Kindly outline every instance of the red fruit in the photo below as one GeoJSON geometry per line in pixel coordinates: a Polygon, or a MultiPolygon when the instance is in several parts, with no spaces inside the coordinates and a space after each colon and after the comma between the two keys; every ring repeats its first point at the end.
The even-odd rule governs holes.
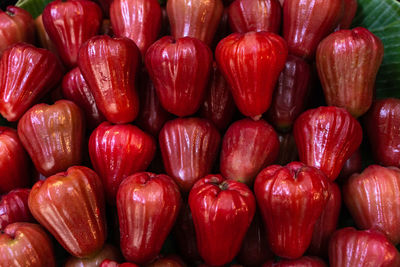
{"type": "Polygon", "coordinates": [[[0,206],[0,231],[4,231],[7,225],[18,222],[34,222],[34,220],[28,206],[28,197],[31,189],[16,189],[9,192],[1,197],[0,206]]]}
{"type": "Polygon", "coordinates": [[[43,11],[42,17],[44,26],[50,38],[54,44],[64,64],[70,68],[77,66],[78,54],[80,48],[82,44],[92,37],[98,34],[102,20],[102,12],[99,6],[93,2],[85,0],[55,0],[46,5],[43,11]]]}
{"type": "Polygon", "coordinates": [[[208,87],[208,91],[207,89],[204,100],[200,108],[200,113],[202,117],[208,119],[220,130],[225,130],[232,120],[235,110],[235,106],[233,98],[228,85],[226,81],[223,77],[218,68],[215,62],[214,62],[208,87]]]}
{"type": "Polygon", "coordinates": [[[165,36],[156,42],[148,49],[145,60],[147,69],[152,80],[155,86],[162,106],[169,112],[178,116],[188,116],[194,114],[199,108],[203,100],[212,64],[212,53],[209,47],[197,39],[187,37],[175,40],[172,36],[165,36]]]}
{"type": "Polygon", "coordinates": [[[271,165],[259,173],[256,179],[254,186],[254,190],[263,219],[267,234],[268,241],[270,249],[278,256],[290,259],[295,259],[301,257],[310,244],[315,224],[323,211],[329,196],[327,185],[328,182],[324,174],[317,169],[298,162],[293,162],[283,167],[278,165],[271,165]]]}
{"type": "Polygon", "coordinates": [[[143,172],[129,177],[122,182],[119,188],[117,196],[117,204],[120,227],[120,242],[122,252],[126,260],[142,264],[147,263],[155,258],[158,254],[178,215],[182,202],[178,187],[169,176],[143,172]]]}
{"type": "Polygon", "coordinates": [[[224,8],[221,0],[215,0],[211,1],[207,0],[169,0],[167,3],[167,12],[170,24],[172,34],[176,39],[188,36],[198,39],[209,45],[211,44],[221,18],[224,8]]]}
{"type": "Polygon", "coordinates": [[[311,77],[311,66],[304,60],[295,56],[289,55],[285,64],[285,66],[279,77],[278,83],[273,95],[271,106],[268,111],[268,119],[277,129],[283,132],[289,131],[297,117],[305,110],[308,96],[310,95],[311,77]]]}
{"type": "Polygon", "coordinates": [[[82,111],[73,102],[66,100],[61,100],[52,105],[42,104],[36,105],[27,111],[18,123],[18,135],[22,143],[29,154],[37,170],[42,174],[46,176],[52,175],[58,172],[64,171],[69,167],[80,164],[82,160],[82,154],[84,131],[84,120],[82,111]]]}
{"type": "Polygon", "coordinates": [[[30,13],[21,8],[14,6],[8,6],[5,11],[0,10],[0,58],[5,49],[14,44],[21,42],[33,43],[35,39],[35,31],[34,22],[32,17],[30,13]]]}
{"type": "Polygon", "coordinates": [[[343,267],[366,266],[395,267],[400,264],[398,251],[387,239],[384,235],[373,230],[359,231],[353,228],[349,227],[336,231],[333,235],[330,241],[329,248],[329,259],[331,267],[343,267]]]}
{"type": "Polygon", "coordinates": [[[349,178],[343,189],[343,197],[347,207],[355,221],[359,229],[375,229],[385,234],[392,243],[396,245],[400,242],[400,200],[400,169],[393,167],[386,168],[378,165],[371,165],[360,174],[355,174],[349,178]]]}
{"type": "Polygon", "coordinates": [[[183,192],[189,192],[195,182],[199,179],[210,173],[218,152],[220,141],[220,135],[217,129],[207,120],[196,118],[179,118],[166,123],[160,133],[159,138],[159,142],[164,165],[167,174],[171,176],[180,187],[183,192]]]}
{"type": "Polygon", "coordinates": [[[220,175],[209,175],[196,182],[189,195],[189,203],[196,231],[197,243],[200,255],[207,264],[215,266],[219,266],[229,263],[236,255],[239,251],[242,242],[254,216],[256,203],[253,194],[247,186],[239,182],[231,180],[226,180],[220,175]]]}
{"type": "Polygon", "coordinates": [[[106,244],[101,251],[92,257],[90,258],[82,258],[70,257],[65,264],[64,267],[99,267],[102,262],[106,259],[109,259],[119,261],[122,257],[120,251],[115,247],[111,245],[107,244],[106,244]]]}
{"type": "Polygon", "coordinates": [[[17,134],[16,130],[8,127],[4,127],[0,126],[0,178],[0,194],[9,192],[11,190],[16,188],[27,187],[30,185],[31,178],[30,167],[30,161],[28,156],[17,134]]]}
{"type": "Polygon", "coordinates": [[[281,6],[278,0],[235,0],[229,7],[229,22],[231,29],[235,32],[244,33],[252,31],[266,31],[275,33],[279,33],[281,21],[281,6]]]}
{"type": "Polygon", "coordinates": [[[89,150],[91,161],[95,170],[101,178],[104,185],[108,203],[115,203],[115,199],[120,183],[127,177],[137,172],[146,170],[153,158],[156,150],[156,144],[153,138],[135,126],[131,125],[112,125],[108,122],[104,122],[92,132],[89,141],[89,150]]]}
{"type": "Polygon", "coordinates": [[[338,24],[337,29],[349,29],[352,23],[354,16],[356,15],[358,4],[357,0],[343,0],[344,4],[344,11],[343,16],[340,21],[339,26],[338,24]]]}
{"type": "Polygon", "coordinates": [[[225,178],[239,181],[251,186],[253,183],[256,176],[261,170],[275,161],[279,152],[279,140],[277,135],[272,126],[263,120],[255,121],[248,119],[242,119],[234,123],[228,128],[223,139],[220,160],[220,169],[221,173],[225,178]]]}
{"type": "Polygon", "coordinates": [[[65,172],[57,174],[48,178],[44,181],[37,182],[32,188],[28,202],[30,210],[37,221],[48,230],[69,253],[76,257],[85,258],[93,256],[102,249],[106,236],[106,231],[105,208],[102,183],[97,174],[89,168],[79,166],[75,166],[70,168],[65,172]]]}
{"type": "Polygon", "coordinates": [[[175,255],[171,255],[171,256],[164,257],[159,259],[152,263],[146,266],[147,267],[185,267],[187,266],[179,257],[175,255]]]}
{"type": "Polygon", "coordinates": [[[284,1],[283,8],[283,36],[287,42],[289,51],[290,54],[309,59],[313,58],[318,45],[322,39],[332,32],[333,30],[338,24],[343,15],[344,5],[343,0],[292,0],[288,1],[284,1]]]}
{"type": "Polygon", "coordinates": [[[0,234],[0,266],[15,266],[44,267],[42,266],[51,267],[56,266],[52,243],[49,237],[43,229],[38,224],[24,223],[14,223],[7,226],[0,234]]]}
{"type": "Polygon", "coordinates": [[[57,54],[57,50],[54,44],[51,40],[46,31],[44,27],[42,18],[42,14],[41,14],[34,20],[35,28],[37,33],[38,39],[40,46],[41,47],[51,51],[52,53],[57,54]]]}
{"type": "Polygon", "coordinates": [[[262,224],[261,216],[256,212],[252,222],[250,226],[242,243],[241,248],[237,256],[238,261],[244,265],[250,267],[254,266],[255,267],[260,266],[266,261],[274,258],[273,254],[268,247],[265,230],[262,224]]]}
{"type": "Polygon", "coordinates": [[[373,155],[376,162],[385,166],[393,166],[400,167],[400,99],[389,98],[376,101],[372,106],[365,119],[365,127],[371,146],[373,155]]]}
{"type": "Polygon", "coordinates": [[[345,163],[342,169],[338,178],[339,182],[343,181],[351,176],[352,174],[361,172],[362,170],[362,157],[360,151],[361,150],[356,150],[356,151],[345,163]]]}
{"type": "Polygon", "coordinates": [[[284,260],[284,259],[277,262],[275,262],[272,260],[267,262],[262,266],[265,267],[327,267],[327,266],[324,261],[318,258],[314,257],[303,256],[303,257],[293,260],[284,260]]]}
{"type": "Polygon", "coordinates": [[[375,78],[383,58],[383,44],[380,39],[365,28],[359,27],[352,30],[340,30],[330,35],[321,42],[318,47],[316,58],[318,72],[323,87],[326,101],[328,105],[337,106],[347,109],[353,116],[358,117],[364,114],[371,106],[374,93],[375,78]]]}
{"type": "Polygon", "coordinates": [[[161,105],[160,101],[156,93],[156,89],[149,76],[147,72],[143,71],[140,78],[140,88],[139,93],[140,101],[141,105],[138,117],[136,123],[145,131],[157,137],[160,131],[165,123],[172,118],[171,114],[166,111],[161,105]]]}
{"type": "Polygon", "coordinates": [[[327,201],[326,205],[321,215],[315,224],[311,243],[308,252],[313,255],[317,255],[326,258],[328,254],[328,247],[330,238],[333,233],[337,228],[338,221],[342,202],[341,201],[341,194],[339,186],[335,183],[331,182],[327,183],[328,187],[329,197],[327,201]]]}
{"type": "Polygon", "coordinates": [[[31,107],[51,89],[56,86],[59,81],[62,77],[62,69],[58,62],[56,56],[49,51],[44,49],[37,48],[31,45],[21,43],[15,45],[4,51],[0,61],[0,114],[9,121],[16,121],[31,107]]]}
{"type": "Polygon", "coordinates": [[[279,154],[277,159],[276,162],[278,165],[284,165],[289,164],[289,163],[294,161],[298,161],[298,154],[296,145],[293,133],[288,133],[284,134],[278,133],[279,143],[280,141],[279,148],[279,154]]]}
{"type": "Polygon", "coordinates": [[[156,41],[161,29],[161,8],[157,0],[115,0],[111,3],[110,10],[110,15],[113,31],[117,37],[128,37],[135,42],[142,54],[144,56],[149,46],[156,41]]]}
{"type": "Polygon", "coordinates": [[[103,261],[100,265],[100,267],[139,267],[138,265],[131,263],[124,263],[118,264],[117,262],[110,260],[107,259],[103,261]]]}
{"type": "Polygon", "coordinates": [[[320,107],[318,108],[309,110],[303,113],[296,121],[294,125],[294,135],[301,161],[310,166],[316,167],[324,172],[331,181],[336,179],[345,163],[358,148],[362,140],[362,130],[358,121],[352,117],[350,113],[341,108],[333,107],[320,107]]]}
{"type": "Polygon", "coordinates": [[[285,41],[279,36],[275,34],[267,32],[250,32],[245,34],[237,33],[232,34],[222,40],[218,45],[215,52],[216,60],[221,71],[230,86],[236,104],[240,111],[246,116],[259,118],[270,106],[273,91],[279,75],[284,67],[287,55],[287,49],[285,41]]]}
{"type": "Polygon", "coordinates": [[[62,93],[65,98],[72,101],[78,105],[84,112],[87,124],[90,129],[94,129],[96,127],[105,120],[104,116],[100,113],[97,107],[94,97],[81,73],[80,69],[77,67],[72,70],[65,75],[62,82],[62,93]]]}
{"type": "Polygon", "coordinates": [[[104,35],[94,37],[85,43],[81,48],[79,52],[79,67],[95,99],[97,106],[101,112],[109,122],[121,124],[133,121],[137,116],[139,109],[139,101],[135,86],[135,80],[136,72],[139,62],[140,51],[132,40],[125,38],[113,38],[104,35]]]}

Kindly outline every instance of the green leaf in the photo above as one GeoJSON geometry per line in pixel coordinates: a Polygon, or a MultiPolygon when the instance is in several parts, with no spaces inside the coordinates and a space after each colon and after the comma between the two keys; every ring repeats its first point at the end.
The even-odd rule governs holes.
{"type": "Polygon", "coordinates": [[[377,76],[376,84],[377,94],[377,98],[394,97],[400,97],[400,13],[400,3],[395,0],[358,0],[358,10],[355,18],[353,22],[353,27],[360,26],[367,28],[381,39],[384,45],[384,55],[383,62],[377,76]]]}
{"type": "Polygon", "coordinates": [[[54,0],[18,0],[17,4],[16,2],[16,6],[17,6],[24,9],[30,13],[34,18],[38,17],[42,12],[45,6],[49,3],[53,1],[54,0]]]}

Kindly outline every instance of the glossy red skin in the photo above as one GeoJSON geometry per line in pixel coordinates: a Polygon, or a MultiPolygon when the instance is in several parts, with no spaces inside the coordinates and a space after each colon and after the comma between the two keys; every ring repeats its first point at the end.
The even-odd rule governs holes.
{"type": "Polygon", "coordinates": [[[157,94],[164,109],[173,114],[182,117],[194,114],[199,108],[203,100],[208,82],[212,65],[212,52],[209,47],[199,40],[189,37],[181,38],[176,40],[171,36],[165,36],[156,42],[148,49],[145,59],[146,66],[150,76],[156,88],[157,94]]]}
{"type": "Polygon", "coordinates": [[[330,241],[329,248],[329,261],[331,267],[377,266],[384,267],[394,267],[399,266],[400,262],[399,258],[399,254],[397,250],[388,240],[384,235],[373,230],[358,231],[351,227],[338,230],[334,233],[330,241]]]}
{"type": "Polygon", "coordinates": [[[162,17],[160,5],[157,0],[115,0],[111,3],[110,10],[110,15],[113,31],[117,37],[128,37],[135,42],[142,54],[144,56],[149,46],[156,41],[161,29],[161,19],[162,17]]]}
{"type": "Polygon", "coordinates": [[[183,192],[189,192],[195,182],[211,172],[214,163],[217,156],[221,137],[217,129],[208,120],[197,118],[180,118],[170,121],[165,124],[159,135],[159,143],[165,169],[168,175],[170,175],[180,187],[183,192]]]}
{"type": "Polygon", "coordinates": [[[254,186],[254,191],[261,213],[266,231],[269,246],[275,255],[290,259],[295,259],[302,256],[310,244],[315,224],[323,211],[329,196],[327,185],[328,181],[323,173],[315,168],[311,167],[299,162],[293,162],[285,166],[273,165],[266,168],[260,172],[256,179],[254,186]]]}
{"type": "Polygon", "coordinates": [[[126,260],[140,264],[148,263],[158,255],[166,238],[173,226],[178,215],[182,202],[178,187],[174,182],[172,178],[166,175],[142,172],[128,177],[120,185],[117,196],[117,204],[120,227],[120,240],[121,250],[126,260]]]}
{"type": "Polygon", "coordinates": [[[361,150],[356,150],[356,151],[345,163],[339,175],[338,180],[341,182],[345,180],[351,176],[352,174],[361,172],[362,170],[362,157],[360,151],[361,150]]]}
{"type": "Polygon", "coordinates": [[[311,60],[314,56],[318,45],[322,39],[332,32],[333,30],[338,24],[343,14],[344,5],[343,0],[292,0],[290,1],[284,1],[283,8],[283,36],[287,42],[289,53],[301,57],[311,60]]]}
{"type": "Polygon", "coordinates": [[[371,108],[367,114],[364,121],[365,123],[365,128],[370,142],[372,153],[376,163],[386,166],[393,166],[400,167],[400,99],[389,98],[388,99],[384,99],[374,102],[371,108]]]}
{"type": "Polygon", "coordinates": [[[227,180],[220,175],[208,175],[196,182],[189,194],[189,203],[196,232],[198,250],[204,261],[209,265],[218,266],[229,263],[236,255],[239,251],[242,242],[250,225],[255,213],[256,205],[255,199],[250,189],[242,183],[232,180],[227,180]]]}
{"type": "Polygon", "coordinates": [[[139,267],[138,265],[131,263],[124,263],[118,264],[117,262],[107,259],[105,260],[101,263],[99,267],[139,267]]]}
{"type": "Polygon", "coordinates": [[[311,76],[311,66],[304,60],[298,57],[289,55],[286,62],[283,70],[279,76],[278,82],[272,98],[272,102],[267,114],[268,120],[279,130],[283,132],[289,131],[297,117],[306,109],[307,99],[310,94],[311,84],[312,81],[311,76]]]}
{"type": "Polygon", "coordinates": [[[52,243],[47,233],[38,224],[26,223],[14,223],[7,226],[4,230],[4,232],[0,232],[0,262],[2,266],[15,266],[38,267],[55,267],[55,258],[52,243]]]}
{"type": "Polygon", "coordinates": [[[204,99],[200,108],[201,117],[208,119],[221,131],[225,130],[227,126],[231,123],[233,116],[235,112],[235,106],[234,102],[229,86],[224,78],[220,72],[215,62],[214,62],[210,77],[209,83],[205,95],[204,99]]]}
{"type": "Polygon", "coordinates": [[[284,259],[277,262],[275,262],[272,260],[265,263],[262,267],[327,267],[327,266],[324,261],[320,259],[315,257],[304,256],[300,258],[292,260],[286,260],[284,259]]]}
{"type": "Polygon", "coordinates": [[[42,18],[42,14],[41,13],[34,21],[35,27],[38,39],[40,46],[41,47],[46,49],[49,50],[56,55],[57,55],[57,50],[54,44],[51,40],[46,31],[44,27],[42,18]]]}
{"type": "Polygon", "coordinates": [[[0,171],[1,175],[0,184],[0,194],[9,192],[10,190],[18,188],[27,187],[30,185],[31,178],[30,175],[31,164],[28,155],[25,150],[17,134],[16,130],[8,127],[4,127],[0,126],[0,171]]]}
{"type": "Polygon", "coordinates": [[[229,23],[232,30],[234,32],[244,33],[252,31],[266,31],[275,33],[279,34],[280,27],[281,21],[281,6],[278,0],[236,0],[230,5],[228,9],[229,17],[229,23]]]}
{"type": "Polygon", "coordinates": [[[323,88],[326,101],[328,105],[341,107],[347,109],[354,117],[358,117],[364,114],[371,106],[375,89],[375,79],[383,58],[384,49],[382,41],[376,36],[366,29],[361,27],[358,27],[351,30],[341,30],[334,33],[322,40],[317,49],[316,60],[318,72],[323,88]]]}
{"type": "Polygon", "coordinates": [[[332,181],[336,179],[345,163],[358,148],[362,140],[362,130],[358,121],[352,117],[350,113],[341,108],[335,107],[321,107],[309,110],[305,112],[296,120],[293,131],[299,154],[300,160],[306,164],[317,168],[324,172],[328,178],[332,181]]]}
{"type": "Polygon", "coordinates": [[[19,43],[7,49],[3,54],[0,61],[0,114],[9,121],[17,121],[24,113],[44,96],[48,92],[55,87],[62,77],[62,68],[54,54],[47,50],[35,47],[28,44],[19,43]]]}
{"type": "Polygon", "coordinates": [[[78,55],[81,45],[92,37],[98,34],[102,20],[102,12],[99,6],[94,2],[86,0],[55,0],[46,5],[42,14],[43,24],[50,38],[54,44],[64,64],[70,68],[77,67],[78,55]]]}
{"type": "Polygon", "coordinates": [[[215,56],[220,70],[230,86],[235,102],[238,108],[243,115],[251,117],[258,117],[269,108],[274,88],[280,73],[283,70],[287,56],[287,49],[286,42],[279,36],[275,34],[267,32],[250,32],[245,34],[237,33],[232,34],[220,41],[215,52],[215,56]]]}
{"type": "Polygon", "coordinates": [[[28,197],[31,189],[15,189],[2,196],[0,202],[0,231],[4,231],[7,225],[18,222],[35,222],[28,206],[28,197]]]}
{"type": "Polygon", "coordinates": [[[105,244],[105,245],[101,251],[92,257],[90,258],[82,258],[70,257],[65,264],[64,267],[99,267],[102,262],[106,259],[114,260],[118,261],[122,259],[122,257],[120,251],[115,247],[111,245],[107,244],[105,244]]]}
{"type": "Polygon", "coordinates": [[[79,165],[82,161],[83,137],[85,128],[83,114],[77,105],[70,101],[66,100],[61,100],[52,105],[42,104],[37,104],[26,112],[20,120],[18,124],[18,135],[24,147],[29,154],[37,170],[42,174],[46,176],[52,175],[58,172],[64,171],[69,167],[75,165],[79,165]]]}
{"type": "Polygon", "coordinates": [[[339,24],[337,28],[340,29],[349,29],[356,14],[357,10],[358,4],[357,0],[343,0],[344,4],[344,12],[339,24]]]}
{"type": "Polygon", "coordinates": [[[21,42],[33,43],[35,39],[35,31],[34,22],[32,17],[29,12],[21,8],[14,6],[7,6],[6,11],[0,10],[0,58],[5,49],[14,44],[21,42]]]}
{"type": "Polygon", "coordinates": [[[140,63],[140,51],[132,40],[125,38],[112,38],[105,35],[93,37],[80,47],[78,65],[95,99],[98,108],[108,121],[112,123],[119,124],[132,122],[137,117],[139,109],[139,101],[135,85],[135,79],[137,68],[140,63]]]}
{"type": "Polygon", "coordinates": [[[211,44],[221,18],[224,8],[221,0],[215,0],[211,1],[207,0],[169,0],[167,3],[167,12],[171,29],[171,34],[177,39],[188,36],[198,39],[209,45],[211,44]]]}
{"type": "Polygon", "coordinates": [[[104,185],[108,203],[114,204],[119,185],[125,178],[137,172],[143,171],[147,168],[154,157],[156,149],[156,144],[153,138],[135,126],[131,125],[113,125],[107,122],[104,122],[92,132],[89,141],[89,153],[94,169],[100,176],[104,185]]]}
{"type": "Polygon", "coordinates": [[[266,261],[274,258],[273,254],[268,247],[268,243],[266,237],[264,226],[262,225],[262,221],[261,217],[257,211],[242,243],[241,248],[237,256],[238,261],[245,266],[251,267],[255,267],[260,266],[266,261]]]}
{"type": "Polygon", "coordinates": [[[174,238],[176,239],[179,250],[179,254],[185,259],[190,262],[196,262],[201,259],[198,251],[197,246],[196,234],[191,211],[188,203],[184,202],[183,206],[182,206],[174,227],[173,232],[174,238]]]}
{"type": "Polygon", "coordinates": [[[385,234],[392,243],[396,246],[400,241],[400,170],[396,167],[384,167],[377,165],[370,165],[360,174],[355,174],[350,177],[343,188],[343,195],[344,201],[359,229],[375,229],[385,234]]]}
{"type": "Polygon", "coordinates": [[[71,254],[76,257],[83,258],[87,258],[92,256],[99,252],[103,247],[106,236],[106,229],[105,208],[103,188],[101,181],[97,174],[89,168],[81,166],[75,166],[70,168],[65,172],[59,173],[48,178],[44,181],[39,181],[33,186],[28,200],[28,204],[31,211],[36,220],[51,233],[62,246],[71,254]]]}
{"type": "Polygon", "coordinates": [[[187,266],[178,256],[174,255],[169,255],[171,256],[164,257],[159,259],[152,263],[148,265],[145,266],[147,267],[187,267],[187,266]]]}
{"type": "Polygon", "coordinates": [[[147,72],[143,71],[139,80],[140,84],[139,95],[141,104],[139,114],[136,122],[140,128],[156,137],[157,137],[164,124],[169,120],[174,117],[164,109],[161,104],[156,92],[156,89],[147,72]]]}
{"type": "Polygon", "coordinates": [[[327,188],[329,193],[329,197],[327,201],[326,205],[321,215],[315,224],[312,238],[310,246],[308,250],[309,254],[314,255],[320,256],[327,259],[328,253],[328,247],[330,238],[333,233],[337,228],[341,207],[342,201],[341,192],[339,187],[336,183],[330,182],[327,188]]]}
{"type": "Polygon", "coordinates": [[[99,111],[95,101],[94,97],[81,73],[80,69],[77,66],[65,75],[62,81],[62,95],[67,99],[72,101],[80,107],[84,112],[87,125],[89,129],[95,129],[99,124],[105,120],[104,116],[99,111]]]}
{"type": "Polygon", "coordinates": [[[245,183],[249,186],[252,186],[255,178],[261,170],[275,161],[279,152],[279,141],[278,136],[274,130],[273,127],[263,120],[254,121],[251,119],[246,118],[235,122],[228,128],[223,139],[220,158],[220,169],[221,173],[225,178],[234,180],[245,183]]]}
{"type": "Polygon", "coordinates": [[[276,163],[280,165],[284,165],[289,164],[289,163],[294,161],[298,161],[298,154],[296,145],[294,137],[292,132],[288,133],[284,134],[278,133],[279,143],[279,154],[277,158],[276,163]]]}

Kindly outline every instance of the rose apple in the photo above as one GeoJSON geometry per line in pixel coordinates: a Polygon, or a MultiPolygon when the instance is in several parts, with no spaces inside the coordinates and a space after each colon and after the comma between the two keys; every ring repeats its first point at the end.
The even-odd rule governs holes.
{"type": "Polygon", "coordinates": [[[28,200],[30,189],[15,189],[2,196],[0,200],[0,231],[4,231],[7,225],[18,222],[35,222],[28,206],[28,200]]]}
{"type": "Polygon", "coordinates": [[[161,258],[146,266],[147,267],[187,267],[187,266],[178,256],[174,255],[172,255],[165,257],[161,258]]]}
{"type": "Polygon", "coordinates": [[[107,244],[106,244],[101,251],[92,257],[90,258],[82,258],[70,257],[65,264],[64,267],[99,267],[100,265],[105,259],[120,261],[122,258],[120,251],[115,247],[111,245],[107,244]]]}
{"type": "Polygon", "coordinates": [[[133,263],[126,263],[128,262],[119,264],[117,262],[107,259],[103,261],[100,265],[100,267],[139,267],[139,266],[133,263]]]}
{"type": "Polygon", "coordinates": [[[349,29],[352,23],[354,16],[356,15],[358,4],[357,0],[343,0],[344,2],[344,13],[337,28],[338,29],[349,29]]]}
{"type": "Polygon", "coordinates": [[[327,267],[327,266],[324,261],[318,258],[314,257],[311,257],[305,256],[298,259],[290,260],[281,260],[277,262],[272,261],[272,260],[265,263],[262,267],[327,267]]]}

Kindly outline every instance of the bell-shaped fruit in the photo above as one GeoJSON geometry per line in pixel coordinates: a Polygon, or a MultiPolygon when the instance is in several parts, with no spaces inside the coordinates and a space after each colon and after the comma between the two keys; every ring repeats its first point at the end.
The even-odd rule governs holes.
{"type": "Polygon", "coordinates": [[[370,142],[372,153],[376,162],[385,166],[393,166],[400,167],[400,99],[392,98],[377,100],[373,105],[365,117],[365,128],[370,142]]]}
{"type": "Polygon", "coordinates": [[[5,49],[12,45],[20,42],[33,43],[35,39],[35,32],[34,21],[32,17],[29,12],[21,8],[14,6],[8,6],[5,11],[0,10],[0,58],[5,49]]]}
{"type": "Polygon", "coordinates": [[[102,12],[99,6],[94,2],[86,0],[55,0],[46,5],[42,14],[43,23],[47,33],[57,49],[58,53],[66,66],[70,68],[75,67],[77,64],[79,50],[82,44],[92,37],[98,34],[102,20],[102,12]]]}
{"type": "Polygon", "coordinates": [[[125,38],[114,38],[105,35],[93,37],[80,47],[78,65],[95,99],[97,107],[109,122],[121,124],[133,121],[137,116],[139,109],[139,102],[135,84],[135,79],[137,68],[140,62],[140,51],[132,40],[125,38]]]}
{"type": "Polygon", "coordinates": [[[399,253],[396,248],[388,240],[384,235],[376,231],[372,230],[359,231],[353,228],[349,227],[336,231],[330,239],[329,248],[329,261],[331,267],[379,266],[382,267],[393,267],[400,266],[400,258],[399,253]]]}
{"type": "Polygon", "coordinates": [[[357,225],[359,229],[375,229],[385,234],[391,242],[395,245],[400,242],[400,201],[396,201],[400,199],[400,170],[396,167],[384,167],[377,165],[371,165],[360,174],[355,174],[349,178],[343,189],[343,197],[346,205],[357,225]]]}
{"type": "Polygon", "coordinates": [[[254,190],[263,219],[266,230],[269,247],[277,256],[292,259],[300,258],[310,245],[315,224],[323,211],[329,196],[328,187],[327,183],[329,182],[323,173],[317,169],[298,162],[293,162],[285,166],[273,165],[266,168],[260,172],[256,179],[254,186],[254,190]]]}
{"type": "Polygon", "coordinates": [[[142,54],[144,56],[149,46],[156,41],[161,29],[161,19],[162,17],[161,8],[157,0],[115,0],[111,3],[110,10],[110,17],[113,31],[117,37],[128,37],[135,42],[142,54]]]}
{"type": "Polygon", "coordinates": [[[384,49],[381,40],[365,28],[359,27],[351,30],[341,30],[334,33],[325,38],[318,46],[316,57],[317,68],[323,88],[326,101],[328,105],[341,107],[347,109],[353,116],[358,117],[364,114],[371,106],[374,94],[375,78],[383,58],[384,49]]]}
{"type": "Polygon", "coordinates": [[[349,29],[356,14],[358,6],[358,4],[357,0],[343,0],[344,4],[344,10],[343,17],[341,18],[338,26],[337,29],[349,29]]]}
{"type": "Polygon", "coordinates": [[[107,259],[110,260],[114,260],[118,261],[122,259],[122,256],[119,250],[115,247],[109,244],[105,244],[102,250],[98,253],[92,257],[88,258],[84,258],[70,257],[65,264],[64,267],[99,267],[102,262],[107,259]]]}
{"type": "Polygon", "coordinates": [[[153,173],[141,172],[128,177],[120,185],[117,196],[117,204],[120,227],[120,243],[122,252],[125,258],[129,261],[141,264],[147,263],[154,259],[158,255],[165,240],[172,228],[178,215],[182,202],[178,187],[174,182],[172,178],[166,175],[157,175],[153,173]]]}
{"type": "Polygon", "coordinates": [[[92,256],[102,249],[106,236],[105,204],[104,202],[103,187],[100,179],[96,173],[88,168],[79,166],[75,166],[70,168],[65,172],[57,174],[48,178],[44,181],[37,182],[32,188],[28,201],[29,207],[36,220],[49,231],[66,250],[74,256],[83,258],[92,256]]]}
{"type": "Polygon", "coordinates": [[[92,132],[89,141],[89,153],[94,169],[101,177],[105,190],[108,202],[111,204],[115,203],[115,199],[120,183],[127,177],[137,172],[144,171],[148,167],[154,156],[156,148],[156,143],[152,137],[133,125],[112,125],[108,122],[104,122],[92,132]]]}
{"type": "Polygon", "coordinates": [[[252,186],[255,178],[261,170],[276,160],[279,152],[279,141],[278,136],[274,130],[273,127],[263,120],[255,121],[247,118],[234,122],[228,129],[223,137],[220,160],[220,169],[221,173],[225,178],[239,181],[245,183],[250,186],[252,186]]]}
{"type": "Polygon", "coordinates": [[[192,214],[196,232],[198,249],[201,256],[206,263],[213,266],[220,266],[229,263],[237,254],[255,213],[256,205],[255,199],[250,189],[242,183],[232,180],[226,180],[220,175],[209,175],[196,182],[189,194],[189,203],[192,214]]]}
{"type": "Polygon", "coordinates": [[[231,28],[233,32],[237,32],[244,33],[252,31],[264,31],[273,32],[278,34],[280,30],[281,18],[281,6],[278,0],[236,0],[230,5],[228,9],[229,19],[229,23],[231,28]]]}
{"type": "Polygon", "coordinates": [[[170,36],[165,36],[153,44],[147,51],[145,60],[147,69],[155,86],[162,106],[169,112],[178,116],[188,116],[193,114],[199,109],[204,97],[212,65],[212,53],[210,48],[202,42],[194,38],[189,37],[181,38],[176,40],[170,36]]]}
{"type": "Polygon", "coordinates": [[[66,100],[61,100],[52,105],[42,104],[36,105],[27,111],[18,123],[18,135],[22,143],[29,154],[37,170],[42,174],[46,176],[52,175],[58,172],[64,171],[69,167],[80,164],[82,160],[82,155],[84,132],[84,121],[83,114],[77,105],[70,101],[66,100]]]}
{"type": "Polygon", "coordinates": [[[283,132],[289,131],[297,117],[305,110],[307,102],[307,98],[309,95],[311,87],[311,66],[304,60],[295,56],[289,55],[285,64],[285,66],[279,77],[278,83],[273,95],[271,106],[267,113],[268,120],[279,130],[283,132]]]}
{"type": "Polygon", "coordinates": [[[171,176],[184,192],[189,192],[195,182],[199,179],[210,173],[217,155],[220,142],[220,135],[217,129],[208,120],[197,118],[180,118],[167,122],[164,126],[159,135],[159,140],[164,166],[167,173],[171,176]]]}
{"type": "Polygon", "coordinates": [[[84,112],[87,124],[90,129],[96,128],[99,124],[105,120],[104,116],[100,113],[96,104],[94,97],[81,73],[80,68],[76,67],[65,75],[62,82],[62,93],[65,98],[72,101],[80,107],[84,112]]]}
{"type": "Polygon", "coordinates": [[[290,0],[288,1],[284,1],[283,10],[283,36],[287,42],[289,51],[291,54],[308,59],[312,59],[314,56],[318,45],[322,39],[332,32],[339,22],[343,15],[344,4],[343,0],[290,0]]]}
{"type": "Polygon", "coordinates": [[[192,37],[200,40],[209,45],[211,44],[221,18],[223,11],[223,5],[221,0],[169,0],[167,3],[167,11],[172,34],[176,39],[184,37],[192,37]]]}
{"type": "Polygon", "coordinates": [[[39,225],[30,223],[14,223],[7,226],[0,234],[0,266],[14,266],[37,267],[52,267],[56,266],[54,252],[51,240],[47,233],[39,225]]]}
{"type": "Polygon", "coordinates": [[[341,108],[335,107],[321,107],[309,110],[303,113],[296,121],[294,127],[294,135],[299,154],[300,160],[306,164],[317,168],[323,171],[331,181],[336,179],[345,163],[358,148],[362,140],[362,130],[358,121],[352,117],[350,113],[341,108]]]}
{"type": "Polygon", "coordinates": [[[327,265],[324,261],[320,259],[315,257],[304,256],[302,257],[297,259],[291,260],[279,260],[278,262],[274,262],[273,260],[267,262],[261,267],[327,267],[327,265]]]}
{"type": "Polygon", "coordinates": [[[16,121],[31,107],[47,93],[56,86],[62,77],[62,68],[54,54],[47,50],[39,48],[27,44],[19,43],[4,51],[0,61],[0,114],[9,121],[16,121]]]}
{"type": "Polygon", "coordinates": [[[17,134],[17,131],[13,129],[8,127],[4,127],[0,126],[0,190],[0,194],[9,192],[10,190],[29,186],[31,181],[31,175],[30,170],[31,164],[28,155],[25,150],[17,134]]]}
{"type": "Polygon", "coordinates": [[[28,200],[30,189],[15,189],[0,197],[0,231],[4,231],[7,225],[17,222],[33,222],[34,220],[28,206],[28,200]]]}
{"type": "Polygon", "coordinates": [[[274,88],[280,73],[283,70],[288,53],[286,43],[281,37],[273,33],[265,32],[250,32],[245,34],[239,33],[234,33],[223,39],[218,45],[215,52],[215,57],[221,72],[224,76],[230,86],[235,102],[241,113],[246,116],[258,118],[269,108],[274,88]]]}

